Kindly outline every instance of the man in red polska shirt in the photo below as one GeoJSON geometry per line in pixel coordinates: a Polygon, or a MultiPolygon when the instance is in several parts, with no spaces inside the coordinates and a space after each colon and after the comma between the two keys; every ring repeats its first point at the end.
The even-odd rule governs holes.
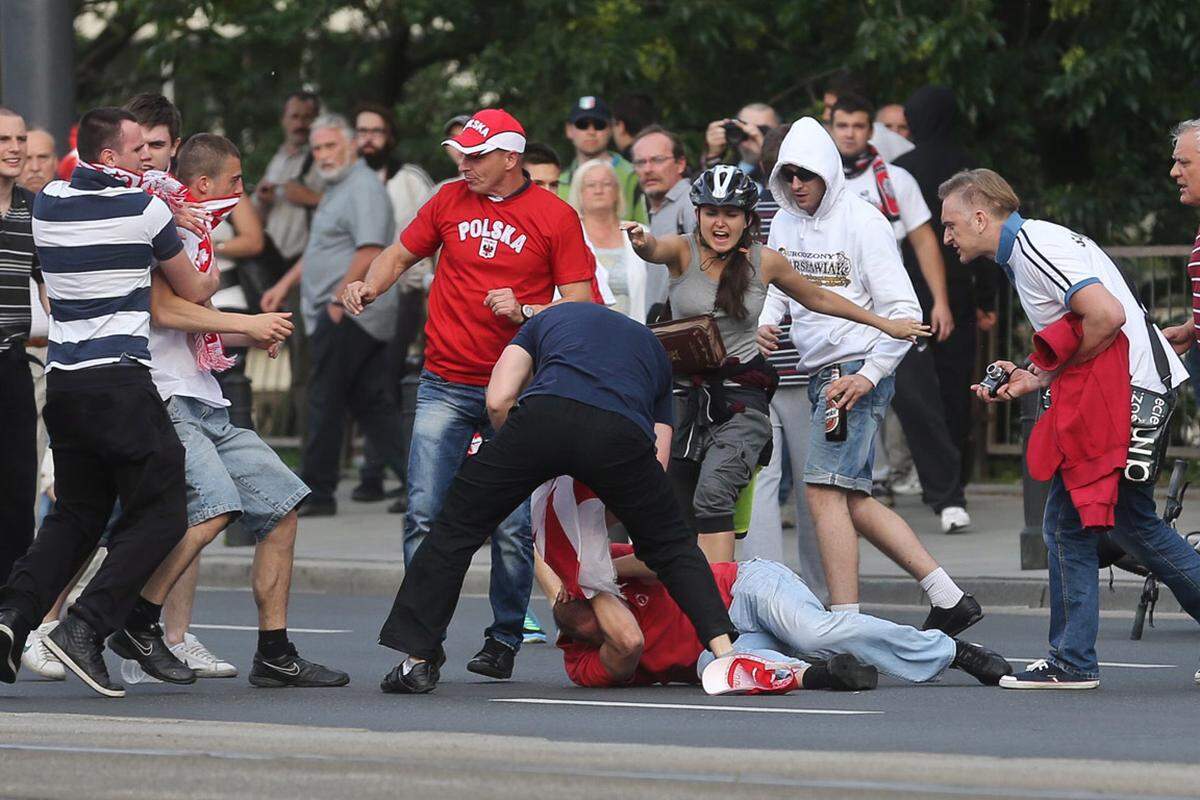
{"type": "MultiPolygon", "coordinates": [[[[567,302],[592,302],[596,260],[585,243],[578,214],[556,195],[533,184],[521,166],[526,137],[520,122],[501,109],[484,109],[469,118],[459,134],[443,143],[464,155],[458,168],[463,180],[447,183],[423,206],[411,224],[372,263],[364,280],[348,284],[342,297],[352,315],[387,290],[413,264],[440,251],[429,300],[424,371],[420,380],[409,462],[408,510],[405,521],[404,553],[407,564],[429,530],[476,431],[491,435],[485,404],[485,391],[493,366],[522,323],[551,303],[556,288],[567,302]]],[[[491,602],[496,621],[485,633],[484,647],[467,666],[472,672],[498,678],[508,678],[519,646],[534,572],[528,503],[505,520],[492,538],[491,602]]]]}

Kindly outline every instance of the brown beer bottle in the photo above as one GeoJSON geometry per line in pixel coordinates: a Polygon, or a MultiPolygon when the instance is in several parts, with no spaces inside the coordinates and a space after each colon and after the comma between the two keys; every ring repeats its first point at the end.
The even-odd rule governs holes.
{"type": "MultiPolygon", "coordinates": [[[[824,418],[825,435],[826,441],[837,442],[842,442],[846,440],[847,432],[847,418],[845,409],[836,407],[832,400],[828,400],[824,418]]],[[[840,365],[835,365],[830,368],[830,382],[838,380],[842,375],[840,365]]]]}

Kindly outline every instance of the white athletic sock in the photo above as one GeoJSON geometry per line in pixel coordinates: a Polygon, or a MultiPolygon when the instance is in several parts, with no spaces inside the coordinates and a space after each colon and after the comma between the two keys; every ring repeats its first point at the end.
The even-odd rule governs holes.
{"type": "Polygon", "coordinates": [[[860,605],[857,603],[850,603],[846,604],[835,604],[830,606],[830,611],[835,612],[844,612],[857,614],[860,613],[860,605]]]}
{"type": "Polygon", "coordinates": [[[953,608],[962,598],[965,594],[950,577],[943,568],[939,567],[920,581],[921,588],[928,594],[932,606],[942,608],[953,608]]]}

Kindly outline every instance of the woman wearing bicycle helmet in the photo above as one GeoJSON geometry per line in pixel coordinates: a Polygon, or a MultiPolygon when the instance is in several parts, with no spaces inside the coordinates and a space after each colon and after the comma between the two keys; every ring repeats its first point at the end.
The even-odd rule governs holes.
{"type": "Polygon", "coordinates": [[[754,209],[760,192],[754,182],[736,166],[718,165],[703,172],[692,184],[691,197],[699,222],[691,235],[655,237],[640,223],[622,223],[638,255],[647,261],[667,265],[670,275],[669,301],[674,318],[713,314],[729,358],[719,371],[696,376],[677,388],[677,415],[670,470],[685,512],[690,510],[703,549],[711,562],[734,560],[734,506],[772,440],[768,404],[777,378],[756,346],[757,322],[770,284],[776,286],[789,297],[813,311],[870,325],[899,340],[929,335],[919,320],[883,318],[805,279],[779,252],[761,245],[757,239],[759,221],[754,209]]]}

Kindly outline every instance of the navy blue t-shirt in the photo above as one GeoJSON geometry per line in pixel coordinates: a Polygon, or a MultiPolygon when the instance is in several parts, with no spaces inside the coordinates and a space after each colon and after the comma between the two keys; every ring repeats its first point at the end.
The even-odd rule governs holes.
{"type": "Polygon", "coordinates": [[[564,303],[545,310],[523,324],[511,343],[527,351],[534,360],[534,377],[520,398],[538,395],[558,396],[623,415],[637,424],[653,440],[655,423],[673,425],[672,370],[665,350],[648,327],[600,305],[588,303],[564,303]]]}

